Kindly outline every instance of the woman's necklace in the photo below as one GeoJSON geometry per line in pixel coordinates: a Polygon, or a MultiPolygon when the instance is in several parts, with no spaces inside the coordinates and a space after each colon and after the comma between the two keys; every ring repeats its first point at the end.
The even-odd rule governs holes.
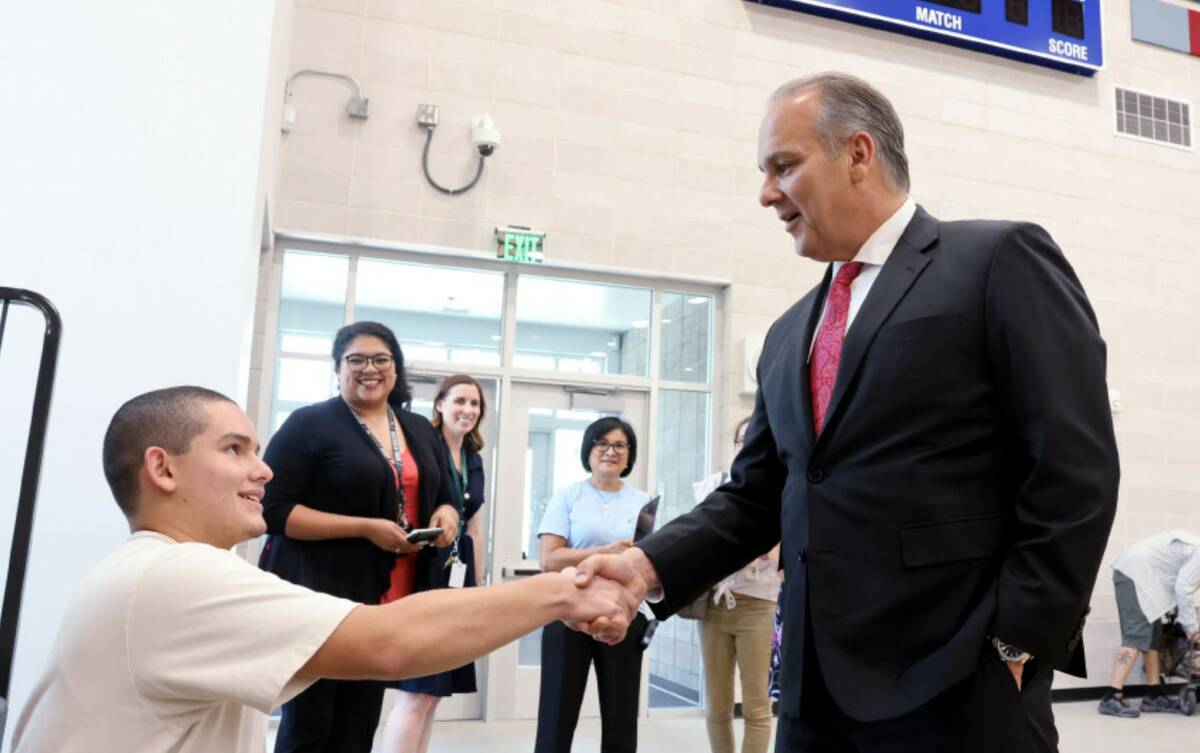
{"type": "Polygon", "coordinates": [[[613,490],[605,490],[601,489],[594,483],[589,480],[589,484],[596,493],[604,510],[608,510],[619,495],[621,490],[620,488],[613,490]]]}

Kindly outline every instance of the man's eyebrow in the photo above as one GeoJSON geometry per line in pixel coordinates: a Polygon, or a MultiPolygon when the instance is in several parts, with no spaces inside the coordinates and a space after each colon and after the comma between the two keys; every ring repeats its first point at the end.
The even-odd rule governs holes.
{"type": "Polygon", "coordinates": [[[792,156],[794,153],[784,150],[779,150],[770,153],[762,160],[758,167],[761,172],[765,172],[767,167],[776,165],[783,156],[792,156]]]}
{"type": "Polygon", "coordinates": [[[250,437],[246,435],[234,432],[230,432],[223,435],[220,439],[222,442],[227,441],[234,441],[249,445],[252,443],[250,437]]]}

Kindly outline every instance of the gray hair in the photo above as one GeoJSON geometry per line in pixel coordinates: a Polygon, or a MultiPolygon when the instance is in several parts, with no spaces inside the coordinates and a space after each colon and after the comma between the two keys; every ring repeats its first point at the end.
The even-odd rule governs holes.
{"type": "Polygon", "coordinates": [[[769,104],[812,90],[820,92],[819,108],[814,125],[816,134],[829,156],[838,157],[852,134],[860,131],[869,134],[875,142],[880,160],[886,168],[887,176],[895,188],[908,192],[910,184],[903,129],[899,116],[890,102],[880,91],[862,79],[846,74],[834,72],[824,72],[791,80],[778,88],[769,99],[769,104]]]}

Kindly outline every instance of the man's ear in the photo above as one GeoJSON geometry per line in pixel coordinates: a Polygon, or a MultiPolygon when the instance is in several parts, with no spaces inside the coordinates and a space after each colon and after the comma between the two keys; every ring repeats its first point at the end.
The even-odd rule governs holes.
{"type": "Polygon", "coordinates": [[[177,487],[177,482],[174,476],[171,457],[162,447],[152,446],[145,450],[143,461],[143,469],[150,484],[165,493],[173,493],[177,487]]]}
{"type": "Polygon", "coordinates": [[[867,132],[859,131],[852,135],[846,147],[848,152],[851,180],[855,183],[860,183],[864,181],[877,161],[876,146],[872,137],[867,132]]]}

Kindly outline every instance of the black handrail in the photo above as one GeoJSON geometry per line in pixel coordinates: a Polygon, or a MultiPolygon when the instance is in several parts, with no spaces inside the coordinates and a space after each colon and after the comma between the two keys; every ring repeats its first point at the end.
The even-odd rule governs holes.
{"type": "Polygon", "coordinates": [[[61,317],[51,302],[40,294],[22,289],[0,287],[0,352],[2,348],[10,304],[25,305],[38,309],[43,315],[46,325],[35,390],[30,426],[18,499],[3,605],[0,611],[0,737],[6,725],[11,677],[23,589],[28,559],[34,512],[40,475],[54,379],[57,365],[62,328],[61,317]]]}

